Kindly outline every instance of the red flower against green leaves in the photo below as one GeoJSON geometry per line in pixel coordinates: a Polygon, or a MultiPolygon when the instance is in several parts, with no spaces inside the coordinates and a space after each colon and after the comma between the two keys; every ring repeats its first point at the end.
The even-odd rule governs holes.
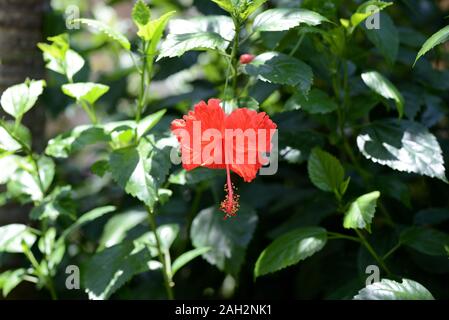
{"type": "Polygon", "coordinates": [[[231,181],[230,171],[234,172],[243,178],[245,182],[250,182],[256,177],[258,170],[269,160],[264,156],[271,151],[271,139],[276,129],[276,125],[266,113],[243,108],[239,108],[227,115],[220,106],[220,99],[210,99],[207,104],[203,101],[194,106],[194,110],[190,112],[181,119],[174,120],[171,125],[171,129],[180,141],[182,162],[184,169],[191,170],[199,166],[214,169],[226,169],[227,177],[225,188],[227,195],[225,199],[221,204],[221,210],[225,212],[225,218],[235,215],[238,209],[238,196],[235,192],[235,188],[231,181]]]}

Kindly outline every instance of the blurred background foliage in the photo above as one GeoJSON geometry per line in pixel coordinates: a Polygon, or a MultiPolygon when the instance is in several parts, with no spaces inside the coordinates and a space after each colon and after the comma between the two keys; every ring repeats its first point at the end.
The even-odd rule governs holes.
{"type": "MultiPolygon", "coordinates": [[[[373,175],[372,186],[368,188],[344,153],[332,142],[338,140],[334,114],[309,114],[289,107],[289,101],[294,93],[293,89],[259,81],[250,87],[250,95],[260,103],[260,109],[269,113],[279,127],[281,157],[277,174],[273,176],[260,176],[252,184],[238,183],[241,200],[257,212],[258,226],[244,225],[239,230],[239,241],[245,242],[245,231],[251,233],[240,257],[229,257],[231,262],[241,259],[241,270],[229,276],[203,259],[196,259],[174,276],[176,299],[209,298],[344,299],[353,297],[364,285],[367,265],[375,263],[363,247],[351,241],[329,241],[322,251],[296,265],[253,281],[254,264],[262,250],[278,236],[297,227],[321,225],[331,230],[344,231],[332,196],[315,188],[308,178],[306,161],[312,148],[320,145],[341,160],[351,181],[347,194],[348,198],[358,197],[366,189],[382,191],[382,204],[391,215],[396,227],[391,227],[381,219],[376,220],[368,239],[380,253],[385,254],[397,241],[399,229],[412,225],[430,225],[442,231],[449,232],[449,187],[441,181],[413,174],[398,172],[367,160],[357,151],[357,157],[363,168],[373,175]]],[[[417,51],[429,36],[448,24],[449,1],[411,0],[398,0],[381,15],[397,34],[398,43],[384,48],[375,46],[363,28],[357,30],[351,40],[348,58],[351,103],[350,120],[361,125],[368,113],[370,121],[396,115],[394,104],[374,96],[361,80],[359,73],[376,69],[395,83],[405,100],[404,118],[419,122],[432,130],[441,146],[446,164],[449,153],[448,109],[449,87],[449,44],[438,47],[411,68],[417,51]]],[[[69,159],[57,160],[56,178],[59,185],[73,185],[73,212],[85,212],[94,207],[116,205],[117,212],[102,217],[87,225],[71,237],[69,247],[54,280],[61,298],[87,298],[83,290],[64,290],[65,266],[72,264],[82,266],[97,249],[108,230],[130,239],[137,238],[147,228],[142,207],[137,200],[125,194],[107,174],[102,177],[93,174],[91,167],[105,151],[96,144],[77,153],[69,159]]],[[[167,132],[171,120],[178,118],[199,101],[222,95],[227,62],[215,52],[189,52],[178,58],[162,59],[156,63],[146,115],[167,107],[168,111],[154,129],[160,133],[167,132]]],[[[69,31],[71,47],[86,59],[86,64],[75,77],[75,81],[91,81],[107,84],[111,88],[98,102],[96,108],[104,122],[127,119],[134,114],[135,101],[139,91],[139,77],[128,54],[102,34],[92,34],[83,28],[69,31]]],[[[188,176],[188,183],[169,185],[173,193],[168,201],[158,209],[158,225],[177,224],[181,230],[172,246],[172,256],[177,256],[193,247],[186,229],[200,210],[216,206],[223,195],[224,174],[200,169],[188,176]]],[[[129,15],[134,2],[127,0],[52,0],[44,18],[43,38],[67,32],[64,15],[67,6],[74,5],[80,8],[80,16],[101,20],[127,36],[136,47],[135,28],[129,15]]],[[[447,256],[428,255],[412,248],[402,247],[387,261],[392,271],[421,283],[437,298],[449,298],[449,261],[447,256]]],[[[46,72],[47,87],[41,101],[46,116],[45,141],[89,120],[87,116],[59,89],[66,79],[53,72],[46,72]]],[[[306,33],[300,48],[295,55],[311,66],[314,72],[314,88],[329,88],[332,52],[316,33],[306,33]]],[[[112,295],[111,299],[157,299],[166,297],[160,272],[156,270],[138,274],[112,295]]],[[[354,0],[270,0],[265,8],[301,6],[316,11],[335,22],[350,16],[361,2],[354,0]]],[[[150,4],[154,17],[175,9],[177,18],[227,14],[210,0],[151,0],[150,4]]],[[[272,50],[289,53],[297,41],[297,30],[265,32],[240,46],[240,53],[257,54],[272,50]]],[[[23,283],[8,298],[48,298],[46,292],[36,290],[32,284],[23,283]]],[[[14,255],[5,253],[0,255],[0,267],[5,270],[24,263],[14,255]]],[[[349,142],[357,150],[354,139],[349,142]]],[[[1,209],[0,216],[9,214],[1,209]]],[[[61,225],[70,223],[62,218],[61,225]]]]}

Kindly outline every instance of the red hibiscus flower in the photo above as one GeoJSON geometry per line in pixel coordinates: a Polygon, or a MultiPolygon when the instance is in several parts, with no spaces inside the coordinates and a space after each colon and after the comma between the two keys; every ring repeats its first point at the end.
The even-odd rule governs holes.
{"type": "Polygon", "coordinates": [[[231,181],[230,171],[234,172],[243,178],[245,182],[251,182],[256,176],[259,169],[268,161],[264,156],[271,151],[271,139],[277,127],[265,112],[258,112],[245,108],[238,108],[228,115],[220,108],[220,99],[210,99],[207,104],[203,101],[195,105],[194,109],[182,118],[174,120],[171,125],[171,129],[180,142],[182,162],[184,169],[191,170],[199,166],[214,169],[226,169],[227,175],[227,181],[225,187],[227,194],[225,199],[221,204],[221,210],[225,212],[225,218],[236,215],[239,206],[238,201],[239,196],[235,192],[235,188],[231,181]]]}

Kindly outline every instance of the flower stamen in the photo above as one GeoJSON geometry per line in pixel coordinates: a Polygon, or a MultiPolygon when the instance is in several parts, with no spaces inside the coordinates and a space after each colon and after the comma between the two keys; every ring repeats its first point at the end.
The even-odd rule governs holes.
{"type": "Polygon", "coordinates": [[[235,193],[236,189],[234,185],[233,185],[231,181],[230,174],[229,165],[226,165],[227,178],[227,182],[224,189],[227,193],[224,200],[221,203],[220,208],[225,214],[223,218],[225,220],[231,217],[236,216],[236,213],[239,209],[239,195],[235,193]]]}

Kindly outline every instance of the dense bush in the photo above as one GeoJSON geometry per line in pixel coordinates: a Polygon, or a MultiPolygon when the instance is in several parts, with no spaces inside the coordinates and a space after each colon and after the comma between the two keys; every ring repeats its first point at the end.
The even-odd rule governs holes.
{"type": "Polygon", "coordinates": [[[0,105],[11,118],[0,121],[2,204],[14,203],[29,211],[29,224],[11,224],[0,227],[0,286],[4,294],[17,298],[35,296],[33,286],[46,297],[117,299],[197,298],[416,299],[448,298],[449,213],[445,158],[449,153],[447,106],[449,79],[447,46],[442,45],[449,35],[441,10],[433,1],[377,1],[313,0],[295,1],[237,0],[153,1],[151,8],[143,1],[109,1],[132,18],[120,18],[110,5],[90,8],[82,1],[76,1],[84,18],[68,17],[69,30],[65,29],[62,15],[69,1],[53,1],[54,11],[47,17],[49,40],[38,44],[49,71],[46,80],[28,80],[4,91],[0,105]],[[233,116],[240,127],[278,128],[278,135],[270,156],[278,155],[278,171],[273,175],[254,176],[259,167],[222,166],[212,170],[210,163],[196,169],[170,161],[179,143],[170,129],[187,123],[179,120],[198,104],[191,116],[209,124],[229,126],[233,116]],[[31,132],[22,124],[22,118],[38,101],[46,111],[53,129],[44,153],[33,149],[31,132]],[[80,275],[80,290],[73,289],[80,275]],[[15,295],[15,287],[26,289],[15,295]]]}

